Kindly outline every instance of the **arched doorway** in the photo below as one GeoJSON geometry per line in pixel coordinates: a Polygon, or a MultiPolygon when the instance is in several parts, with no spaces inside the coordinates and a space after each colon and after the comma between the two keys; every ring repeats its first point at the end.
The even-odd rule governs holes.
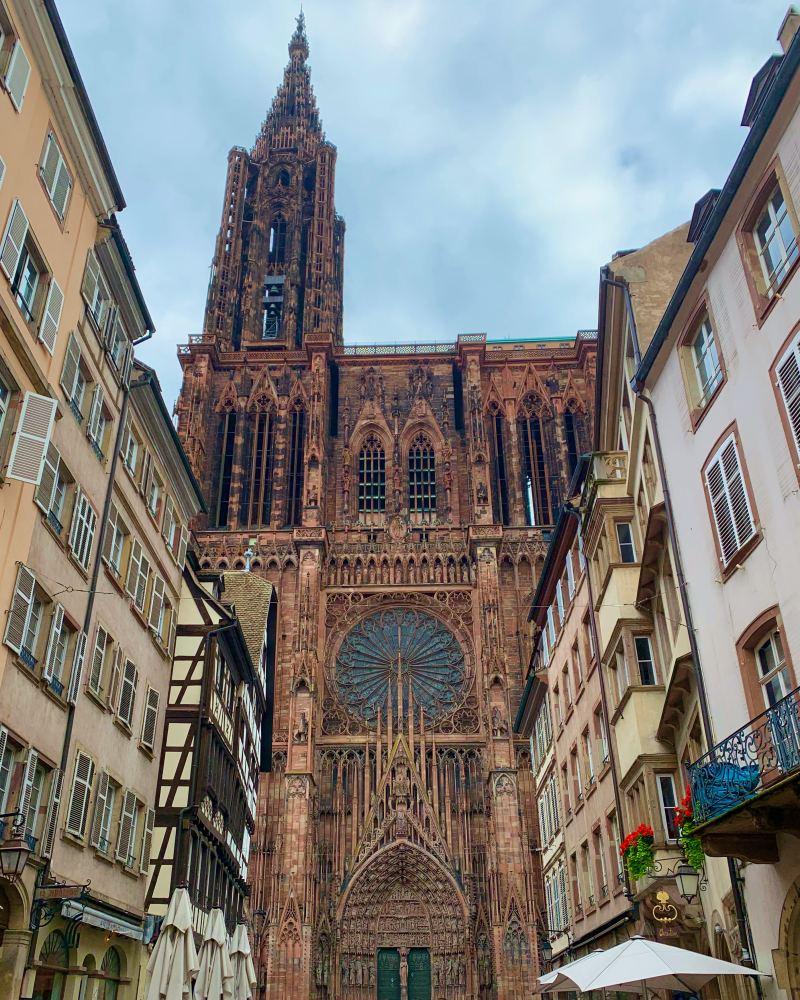
{"type": "Polygon", "coordinates": [[[39,959],[40,965],[36,973],[33,992],[33,1000],[62,1000],[68,966],[68,948],[66,940],[60,930],[54,930],[45,938],[39,953],[39,959]]]}

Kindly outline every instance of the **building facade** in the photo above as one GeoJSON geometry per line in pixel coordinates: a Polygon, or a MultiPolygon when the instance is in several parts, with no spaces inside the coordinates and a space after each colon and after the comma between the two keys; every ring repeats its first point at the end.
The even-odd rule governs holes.
{"type": "Polygon", "coordinates": [[[179,431],[198,478],[209,484],[209,512],[196,522],[200,570],[250,569],[274,585],[277,601],[274,737],[270,771],[261,777],[251,872],[251,908],[264,916],[257,954],[260,986],[278,995],[329,997],[399,996],[403,979],[411,996],[522,998],[535,986],[541,926],[538,822],[527,740],[513,737],[511,725],[529,653],[527,613],[555,511],[578,454],[589,446],[595,335],[559,340],[494,343],[483,335],[463,335],[456,343],[378,347],[345,345],[342,322],[344,222],[334,210],[335,147],[324,138],[310,80],[302,19],[289,45],[290,63],[252,150],[232,149],[203,331],[179,351],[185,379],[177,407],[179,431]]]}
{"type": "Polygon", "coordinates": [[[797,573],[798,483],[800,424],[798,420],[800,286],[798,280],[800,97],[798,14],[791,9],[780,29],[781,52],[770,57],[754,79],[742,120],[749,133],[725,185],[698,202],[692,222],[693,250],[687,266],[635,376],[643,393],[652,396],[665,464],[672,484],[677,543],[683,558],[698,651],[709,702],[713,744],[686,748],[698,832],[707,856],[728,859],[740,875],[751,920],[755,964],[776,977],[764,986],[767,993],[800,995],[800,853],[797,848],[797,793],[800,776],[800,715],[796,668],[800,655],[797,573]]]}
{"type": "Polygon", "coordinates": [[[170,420],[154,372],[133,361],[134,346],[154,330],[115,214],[125,204],[54,5],[22,2],[0,5],[0,157],[0,327],[0,440],[3,480],[0,496],[0,604],[4,611],[0,652],[0,804],[5,842],[20,835],[30,854],[21,877],[0,887],[0,991],[5,997],[62,995],[133,996],[132,977],[138,968],[157,776],[157,755],[169,682],[169,662],[190,520],[203,502],[170,420]]]}

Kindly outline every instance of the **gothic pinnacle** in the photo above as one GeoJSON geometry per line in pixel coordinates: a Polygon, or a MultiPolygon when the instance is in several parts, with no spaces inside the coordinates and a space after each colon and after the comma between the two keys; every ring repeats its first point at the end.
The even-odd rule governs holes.
{"type": "Polygon", "coordinates": [[[300,12],[297,17],[296,22],[296,27],[289,43],[289,52],[292,56],[295,50],[299,51],[304,59],[308,57],[309,51],[309,47],[306,32],[305,17],[301,6],[300,12]]]}

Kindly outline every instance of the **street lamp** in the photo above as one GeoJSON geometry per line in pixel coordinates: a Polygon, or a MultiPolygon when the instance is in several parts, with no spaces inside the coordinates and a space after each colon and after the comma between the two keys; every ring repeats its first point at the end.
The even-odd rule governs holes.
{"type": "Polygon", "coordinates": [[[700,880],[700,875],[698,871],[687,864],[680,864],[675,873],[675,881],[681,896],[687,903],[691,904],[698,896],[700,880]]]}
{"type": "MultiPolygon", "coordinates": [[[[11,835],[0,842],[0,873],[4,878],[13,883],[18,880],[24,869],[31,851],[30,846],[19,827],[24,818],[21,813],[16,813],[1,814],[0,821],[11,819],[13,824],[11,828],[11,835]]],[[[2,827],[4,833],[5,823],[2,827]]]]}
{"type": "Polygon", "coordinates": [[[553,950],[552,945],[548,937],[542,935],[539,940],[539,946],[543,964],[548,965],[551,963],[553,955],[553,950]]]}

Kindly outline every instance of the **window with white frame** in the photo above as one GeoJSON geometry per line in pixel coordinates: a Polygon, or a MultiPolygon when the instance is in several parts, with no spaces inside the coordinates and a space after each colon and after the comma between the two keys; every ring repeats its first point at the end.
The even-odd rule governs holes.
{"type": "MultiPolygon", "coordinates": [[[[792,691],[790,674],[784,651],[783,641],[779,630],[775,629],[755,648],[755,656],[765,707],[772,708],[792,691]]],[[[800,726],[795,722],[795,742],[800,726]]]]}
{"type": "Polygon", "coordinates": [[[700,322],[690,342],[692,368],[696,382],[695,394],[698,406],[703,406],[710,398],[722,380],[723,374],[716,337],[707,313],[700,322]]]}
{"type": "Polygon", "coordinates": [[[146,555],[140,542],[135,537],[132,541],[128,568],[126,588],[133,601],[134,605],[139,612],[143,614],[144,610],[151,570],[150,562],[146,555]]]}
{"type": "Polygon", "coordinates": [[[98,778],[98,787],[95,799],[90,844],[106,855],[111,854],[112,838],[112,828],[119,786],[106,771],[101,771],[98,778]]]}
{"type": "Polygon", "coordinates": [[[634,645],[637,662],[639,683],[644,686],[651,686],[657,683],[652,645],[649,636],[634,636],[634,645]]]}
{"type": "Polygon", "coordinates": [[[65,522],[69,516],[69,505],[74,479],[64,463],[58,450],[51,442],[46,453],[40,481],[34,492],[34,500],[46,517],[51,528],[60,536],[65,522]]]}
{"type": "Polygon", "coordinates": [[[91,406],[87,423],[86,434],[98,457],[102,461],[105,456],[111,421],[111,416],[106,406],[104,393],[102,387],[98,385],[93,389],[91,406]]]}
{"type": "Polygon", "coordinates": [[[0,814],[7,811],[15,761],[15,749],[9,738],[7,729],[0,725],[0,814]]]}
{"type": "Polygon", "coordinates": [[[120,691],[117,707],[117,717],[126,727],[131,728],[134,711],[138,678],[138,671],[132,660],[126,658],[122,667],[120,691]]]}
{"type": "Polygon", "coordinates": [[[136,478],[141,448],[141,443],[138,437],[134,431],[133,427],[129,422],[123,440],[122,450],[123,464],[132,477],[136,478]]]}
{"type": "Polygon", "coordinates": [[[586,785],[591,787],[595,782],[595,767],[591,736],[588,729],[583,732],[582,736],[584,756],[584,761],[586,773],[586,785]]]}
{"type": "Polygon", "coordinates": [[[19,564],[15,585],[7,618],[4,641],[20,658],[29,668],[34,669],[41,653],[40,646],[42,627],[45,616],[45,609],[50,600],[41,589],[33,572],[23,564],[19,564]]]}
{"type": "Polygon", "coordinates": [[[784,279],[798,255],[797,237],[780,185],[776,183],[767,197],[762,210],[755,222],[752,232],[766,287],[766,295],[771,298],[784,279]]]}
{"type": "Polygon", "coordinates": [[[30,76],[31,68],[30,62],[16,33],[2,5],[0,5],[0,70],[3,85],[17,111],[21,111],[30,76]]]}
{"type": "Polygon", "coordinates": [[[111,297],[96,254],[94,250],[90,249],[87,255],[87,261],[81,290],[88,309],[88,313],[92,319],[98,331],[103,331],[111,304],[111,297]]]}
{"type": "Polygon", "coordinates": [[[737,554],[756,534],[756,525],[746,485],[735,433],[731,432],[709,461],[705,469],[705,480],[716,533],[721,562],[726,567],[737,554]]]}
{"type": "Polygon", "coordinates": [[[83,422],[88,396],[87,390],[90,382],[81,347],[75,335],[71,334],[68,343],[60,379],[60,383],[67,399],[74,417],[79,423],[83,422]]]}
{"type": "Polygon", "coordinates": [[[116,505],[111,503],[104,541],[103,559],[118,579],[122,577],[124,560],[130,535],[129,530],[116,505]]]}
{"type": "Polygon", "coordinates": [[[63,220],[66,210],[72,185],[72,178],[54,133],[49,131],[46,138],[39,167],[40,176],[51,203],[59,218],[63,220]]]}
{"type": "Polygon", "coordinates": [[[135,849],[140,812],[142,807],[135,794],[131,789],[126,789],[123,797],[119,823],[116,850],[116,857],[126,867],[133,867],[136,859],[135,849]]]}
{"type": "Polygon", "coordinates": [[[97,520],[97,515],[91,503],[85,493],[79,488],[76,498],[73,513],[69,544],[76,561],[84,570],[88,569],[92,546],[97,520]]]}
{"type": "Polygon", "coordinates": [[[793,447],[793,456],[796,468],[800,457],[800,333],[798,333],[780,359],[775,367],[776,384],[779,390],[793,447]]]}
{"type": "Polygon", "coordinates": [[[79,748],[76,752],[72,783],[65,822],[65,827],[68,833],[82,840],[86,833],[87,819],[95,771],[95,763],[90,755],[79,748]]]}
{"type": "Polygon", "coordinates": [[[673,776],[669,774],[657,774],[656,778],[662,821],[666,840],[671,842],[678,841],[678,830],[676,812],[678,804],[673,776]]]}
{"type": "Polygon", "coordinates": [[[616,531],[618,542],[621,563],[630,564],[636,562],[636,555],[633,537],[632,526],[630,522],[616,521],[616,531]]]}

